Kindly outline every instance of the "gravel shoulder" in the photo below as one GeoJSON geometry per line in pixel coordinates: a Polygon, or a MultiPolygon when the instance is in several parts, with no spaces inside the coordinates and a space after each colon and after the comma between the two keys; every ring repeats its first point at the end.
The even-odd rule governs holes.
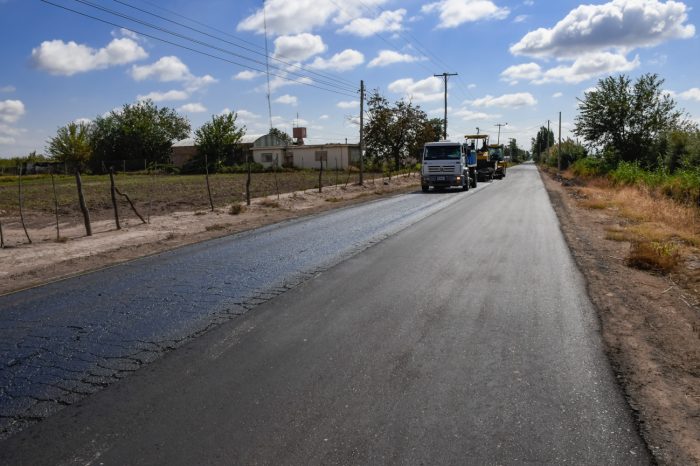
{"type": "Polygon", "coordinates": [[[611,210],[592,210],[579,206],[576,187],[566,186],[545,173],[540,173],[561,224],[562,230],[577,262],[586,279],[591,299],[598,311],[606,350],[631,407],[637,417],[642,435],[659,464],[700,464],[700,312],[691,297],[698,293],[694,290],[684,288],[682,277],[656,275],[628,267],[624,260],[629,251],[630,243],[606,239],[606,230],[620,225],[624,221],[611,210]]]}

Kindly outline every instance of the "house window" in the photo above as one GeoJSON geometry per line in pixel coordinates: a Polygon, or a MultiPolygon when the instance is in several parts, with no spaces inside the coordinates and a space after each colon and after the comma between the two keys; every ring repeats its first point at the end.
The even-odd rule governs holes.
{"type": "Polygon", "coordinates": [[[262,153],[261,156],[261,161],[264,163],[271,163],[273,160],[273,154],[271,153],[262,153]]]}
{"type": "Polygon", "coordinates": [[[327,162],[327,151],[315,151],[315,161],[319,162],[322,161],[327,162]]]}

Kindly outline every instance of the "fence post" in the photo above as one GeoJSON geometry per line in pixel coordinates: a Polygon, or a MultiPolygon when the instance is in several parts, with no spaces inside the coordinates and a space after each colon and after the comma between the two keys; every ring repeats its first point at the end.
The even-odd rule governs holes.
{"type": "Polygon", "coordinates": [[[58,213],[58,202],[53,169],[51,171],[51,177],[53,192],[56,223],[56,230],[57,238],[56,236],[57,241],[60,240],[59,218],[58,213]]]}
{"type": "Polygon", "coordinates": [[[111,198],[114,211],[115,221],[117,230],[121,230],[118,211],[118,206],[116,197],[114,177],[114,172],[113,167],[110,167],[109,174],[110,180],[110,184],[111,198]]]}
{"type": "Polygon", "coordinates": [[[22,226],[29,243],[32,244],[32,241],[28,233],[25,223],[23,213],[23,201],[22,178],[22,167],[20,164],[19,171],[19,175],[18,179],[19,187],[19,206],[20,218],[22,226]]]}
{"type": "Polygon", "coordinates": [[[85,200],[82,187],[82,182],[79,169],[76,169],[75,175],[76,179],[76,183],[78,194],[80,208],[83,215],[86,232],[86,236],[92,236],[92,232],[89,212],[85,200]]]}

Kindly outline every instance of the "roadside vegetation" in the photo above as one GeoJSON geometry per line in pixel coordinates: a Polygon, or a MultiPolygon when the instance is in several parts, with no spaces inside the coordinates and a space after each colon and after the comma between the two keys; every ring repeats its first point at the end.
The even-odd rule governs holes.
{"type": "Polygon", "coordinates": [[[613,209],[626,221],[618,230],[609,232],[609,240],[630,241],[631,246],[627,262],[629,266],[665,273],[673,271],[689,257],[697,253],[700,242],[698,219],[700,204],[700,131],[663,88],[664,81],[657,75],[647,73],[634,82],[626,76],[609,77],[600,81],[595,89],[587,92],[579,102],[574,133],[584,141],[568,139],[562,142],[560,150],[552,132],[543,127],[531,141],[535,160],[552,169],[562,170],[564,178],[576,179],[583,206],[594,209],[613,209]]]}

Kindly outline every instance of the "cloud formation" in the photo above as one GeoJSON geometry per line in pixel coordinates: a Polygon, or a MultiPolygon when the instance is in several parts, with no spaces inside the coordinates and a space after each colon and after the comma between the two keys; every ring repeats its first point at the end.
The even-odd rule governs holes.
{"type": "Polygon", "coordinates": [[[203,104],[199,103],[188,103],[178,108],[178,111],[188,113],[202,113],[207,111],[206,107],[203,104]]]}
{"type": "Polygon", "coordinates": [[[368,37],[381,32],[397,32],[402,30],[402,22],[407,12],[404,8],[392,11],[383,11],[380,15],[375,18],[355,18],[337,32],[344,33],[355,35],[361,37],[368,37]]]}
{"type": "Polygon", "coordinates": [[[306,33],[288,36],[280,36],[274,40],[275,48],[274,57],[300,62],[326,51],[327,47],[320,36],[306,33]]]}
{"type": "Polygon", "coordinates": [[[179,90],[172,90],[165,92],[153,92],[143,95],[138,95],[136,100],[152,100],[153,102],[172,101],[185,100],[190,96],[187,92],[179,90]]]}
{"type": "Polygon", "coordinates": [[[397,80],[390,83],[388,87],[389,91],[399,94],[415,102],[427,102],[440,100],[444,97],[443,84],[443,80],[432,76],[422,80],[415,81],[411,78],[406,78],[397,80]]]}
{"type": "Polygon", "coordinates": [[[658,0],[614,0],[608,3],[600,5],[581,5],[573,10],[552,28],[540,28],[527,34],[510,48],[511,53],[518,56],[574,58],[582,54],[604,50],[615,50],[624,53],[636,48],[654,46],[672,39],[685,39],[693,37],[695,33],[695,26],[686,23],[688,7],[683,3],[670,0],[664,3],[658,0]]]}
{"type": "Polygon", "coordinates": [[[489,95],[473,100],[464,103],[470,104],[476,107],[492,107],[517,108],[527,106],[533,106],[537,104],[537,101],[531,93],[514,93],[512,94],[506,94],[496,97],[489,95]]]}
{"type": "Polygon", "coordinates": [[[423,59],[409,54],[404,54],[390,50],[381,50],[375,58],[368,63],[368,67],[382,67],[397,63],[414,63],[423,59]]]}
{"type": "Polygon", "coordinates": [[[183,82],[187,90],[192,92],[218,81],[210,75],[206,75],[199,77],[192,74],[187,65],[182,62],[177,56],[166,56],[149,65],[136,65],[132,66],[131,73],[132,78],[139,82],[148,79],[153,79],[162,82],[183,82]]]}
{"type": "Polygon", "coordinates": [[[440,20],[438,28],[454,28],[468,22],[472,22],[481,21],[487,19],[500,20],[504,19],[510,14],[510,10],[505,7],[498,7],[493,1],[487,0],[442,0],[437,2],[427,4],[422,7],[421,11],[424,13],[438,13],[440,20]]]}
{"type": "Polygon", "coordinates": [[[288,105],[296,106],[298,102],[298,100],[296,96],[288,95],[290,94],[286,94],[281,96],[274,100],[275,103],[278,103],[288,105]]]}
{"type": "Polygon", "coordinates": [[[350,70],[364,63],[364,56],[361,52],[351,49],[347,49],[334,55],[329,59],[325,59],[318,57],[308,66],[312,68],[321,70],[344,71],[350,70]]]}
{"type": "Polygon", "coordinates": [[[32,60],[35,66],[53,75],[71,76],[78,73],[82,73],[130,63],[147,58],[148,54],[137,42],[129,38],[114,39],[105,47],[97,50],[85,45],[71,41],[67,43],[61,40],[44,41],[37,47],[32,50],[32,60]]]}
{"type": "Polygon", "coordinates": [[[20,119],[26,112],[25,107],[22,101],[18,100],[5,100],[0,102],[0,122],[7,123],[14,123],[20,119]]]}

